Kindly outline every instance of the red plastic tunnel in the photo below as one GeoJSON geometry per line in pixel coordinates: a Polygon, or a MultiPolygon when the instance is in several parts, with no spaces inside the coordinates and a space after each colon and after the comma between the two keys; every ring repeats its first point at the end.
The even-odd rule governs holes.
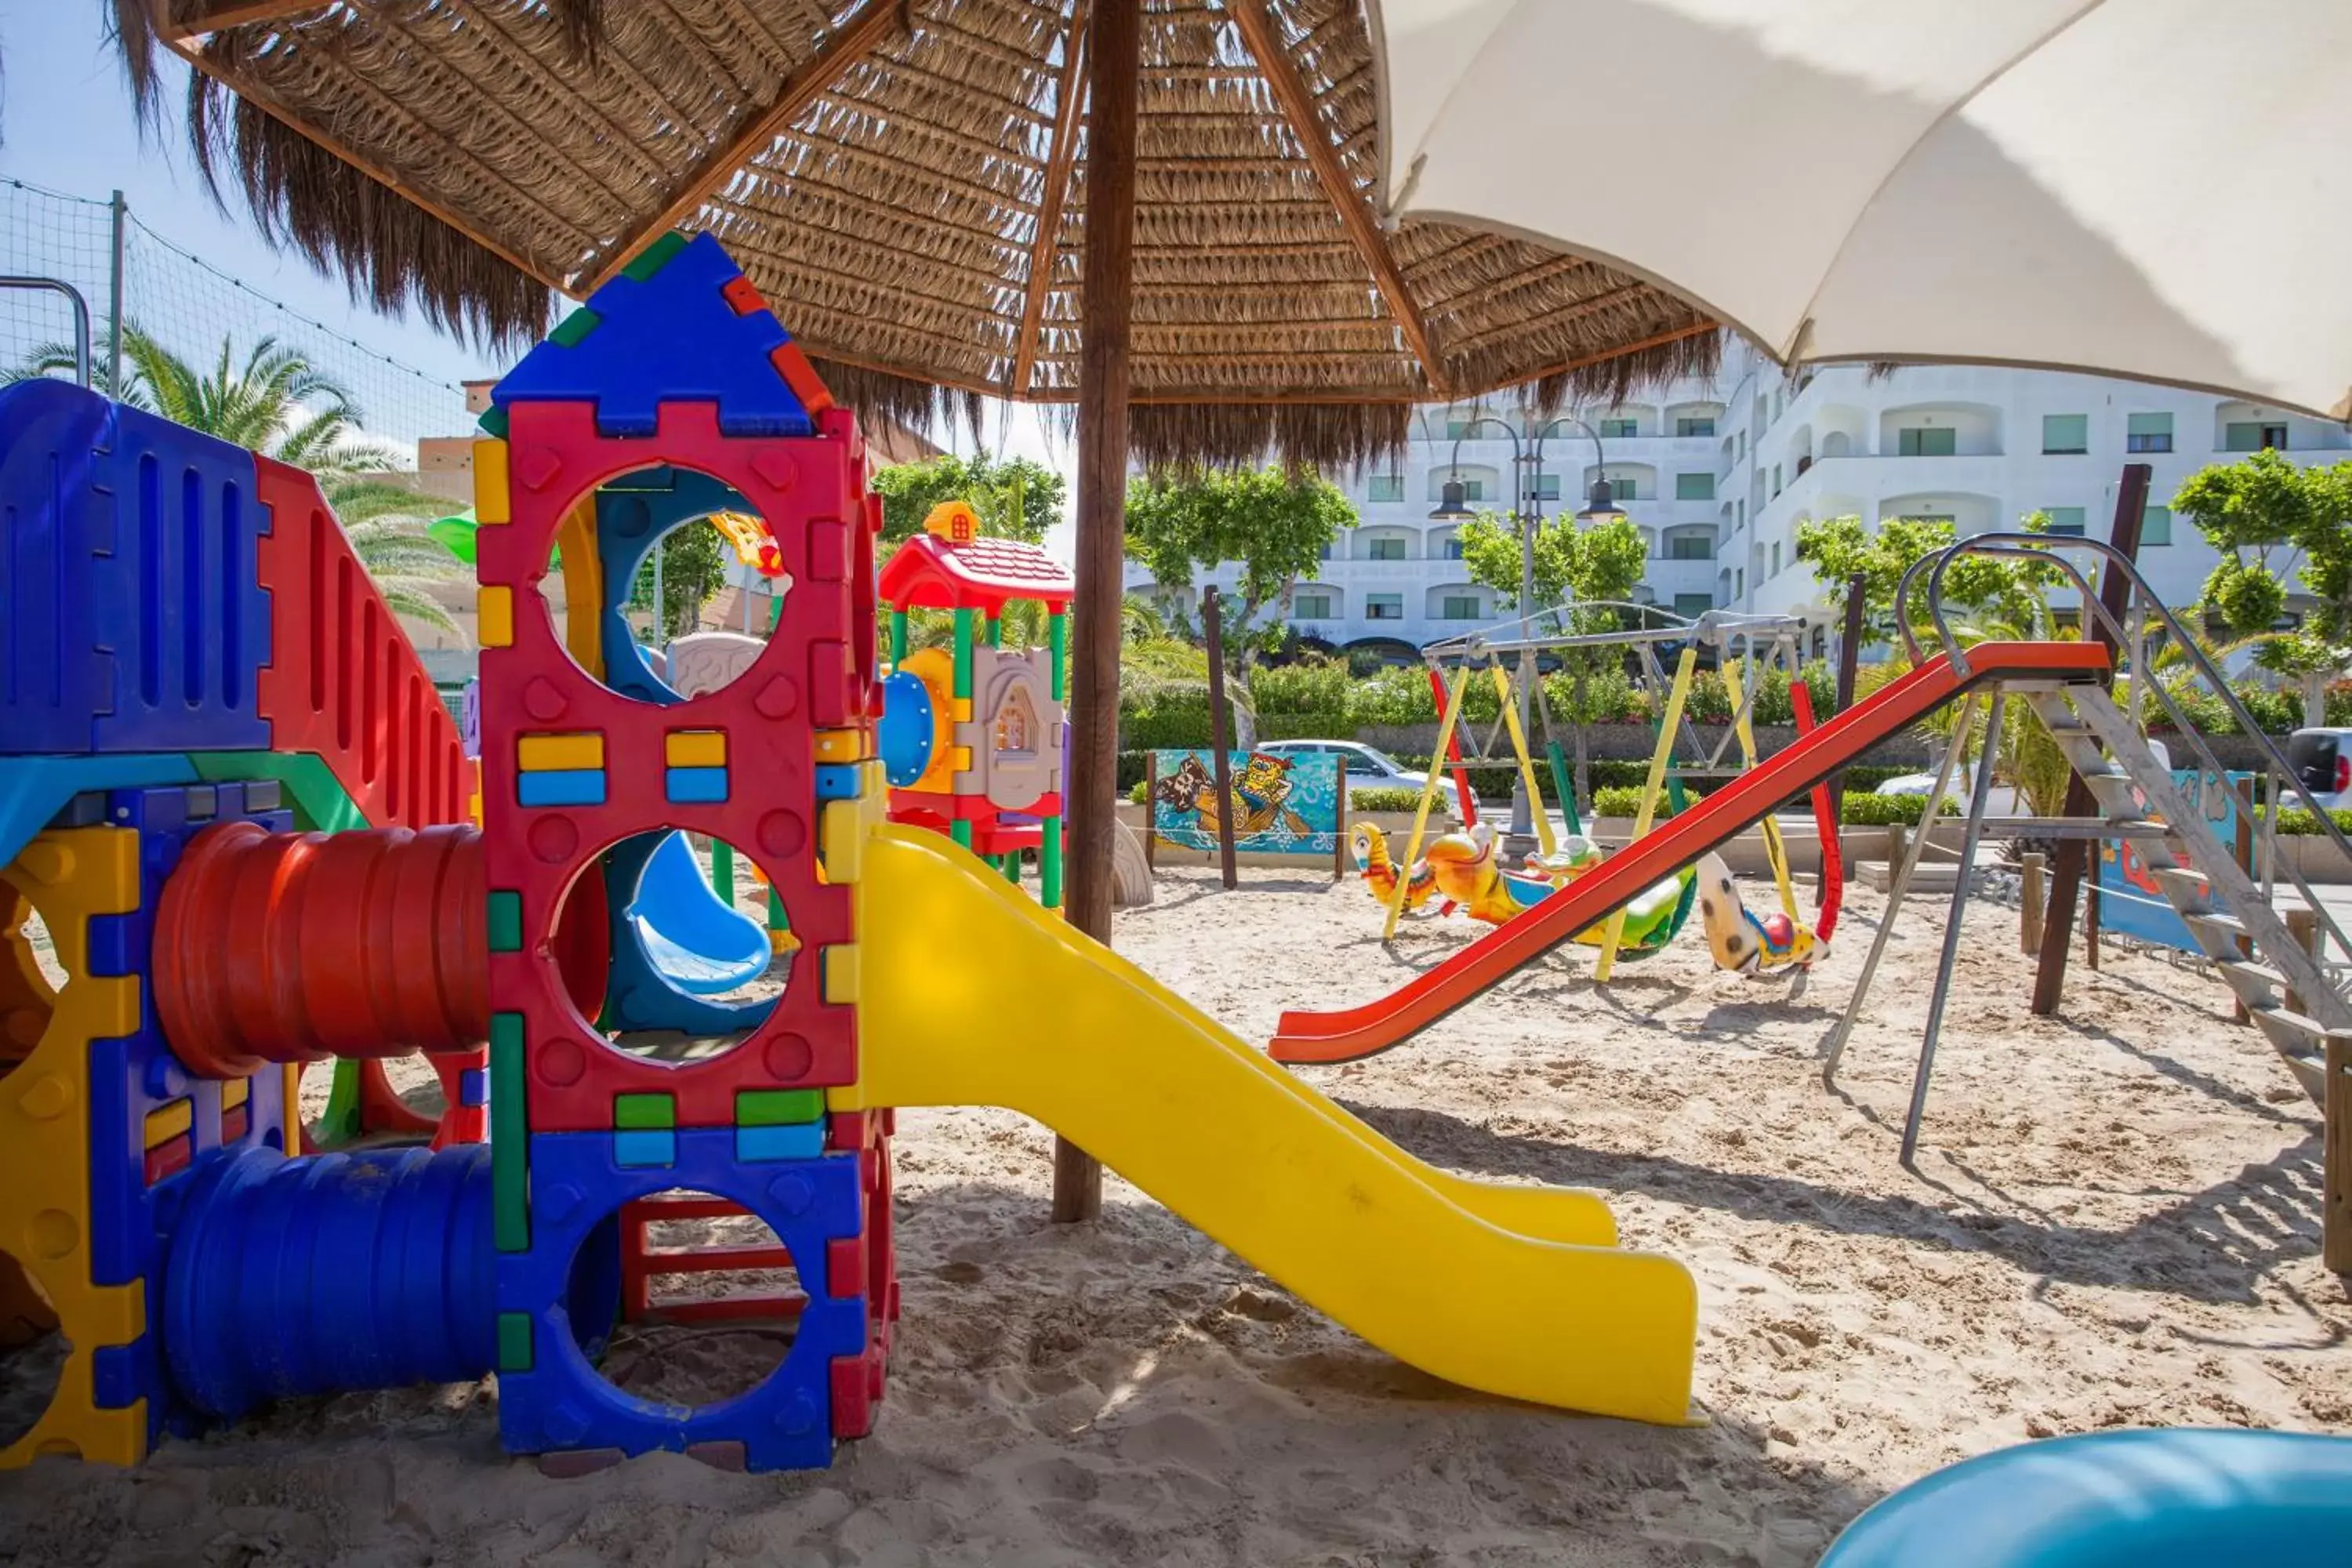
{"type": "MultiPolygon", "coordinates": [[[[217,825],[194,837],[164,888],[158,908],[152,968],[156,1015],[173,1050],[191,1070],[205,1077],[242,1077],[268,1063],[458,1051],[478,1045],[488,1032],[486,879],[479,830],[463,826],[319,833],[273,833],[254,822],[217,825]]],[[[566,908],[560,950],[571,992],[591,1011],[603,994],[606,933],[603,879],[593,870],[581,878],[566,908]]]]}

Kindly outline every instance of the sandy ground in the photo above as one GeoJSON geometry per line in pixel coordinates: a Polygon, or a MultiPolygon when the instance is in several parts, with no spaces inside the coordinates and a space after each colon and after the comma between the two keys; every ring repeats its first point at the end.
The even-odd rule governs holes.
{"type": "MultiPolygon", "coordinates": [[[[1806,1564],[1871,1500],[1943,1463],[2030,1436],[2131,1424],[2221,1424],[2352,1432],[2352,1305],[2318,1262],[2319,1120],[2254,1033],[2230,1026],[2222,986],[2140,956],[2074,975],[2062,1018],[2031,1019],[2013,911],[1986,903],[1971,913],[1918,1176],[1899,1168],[1895,1148],[1941,926],[1914,900],[1850,1052],[1842,1094],[1822,1090],[1817,1060],[1883,906],[1857,891],[1832,961],[1805,994],[1713,972],[1696,933],[1597,992],[1584,952],[1552,959],[1389,1056],[1305,1076],[1418,1156],[1481,1177],[1591,1185],[1612,1197],[1628,1242],[1685,1258],[1701,1283],[1696,1395],[1706,1426],[1664,1431],[1465,1395],[1386,1359],[1115,1179],[1099,1225],[1057,1230],[1045,1223],[1048,1135],[993,1110],[906,1115],[898,1149],[906,1321],[878,1432],[820,1474],[743,1478],[659,1455],[582,1480],[554,1481],[498,1450],[493,1389],[472,1385],[300,1402],[121,1474],[49,1460],[0,1480],[0,1560],[31,1563],[672,1564],[1806,1564]]],[[[1120,949],[1246,1037],[1263,1038],[1284,1005],[1366,999],[1469,938],[1460,921],[1416,922],[1384,953],[1370,899],[1303,874],[1246,871],[1243,892],[1165,872],[1157,906],[1119,917],[1120,949]]]]}

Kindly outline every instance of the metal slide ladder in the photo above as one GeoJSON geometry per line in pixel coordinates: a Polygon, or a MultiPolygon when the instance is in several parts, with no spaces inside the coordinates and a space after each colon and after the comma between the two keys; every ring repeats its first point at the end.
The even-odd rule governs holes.
{"type": "MultiPolygon", "coordinates": [[[[2095,686],[2029,694],[2027,700],[2099,801],[2106,820],[2129,831],[2152,817],[2162,825],[2161,835],[2141,838],[2140,849],[2152,875],[2203,952],[2307,1092],[2325,1103],[2325,1045],[2330,1034],[2352,1037],[2352,1005],[2336,992],[2319,963],[2294,940],[2274,906],[2177,784],[2172,773],[2107,693],[2095,686]],[[2305,1011],[2289,1011],[2284,998],[2291,991],[2305,1011]]],[[[2290,878],[2315,910],[2319,902],[2290,868],[2290,878]]]]}
{"type": "MultiPolygon", "coordinates": [[[[1976,770],[1940,963],[1928,1007],[1902,1144],[1902,1163],[1914,1163],[1977,849],[1983,839],[2024,837],[2133,840],[2196,942],[2302,1086],[2328,1113],[2330,1155],[2341,1138],[2347,1169],[2329,1179],[2352,1184],[2352,1133],[2333,1124],[2352,1110],[2352,1007],[2322,962],[2293,936],[2268,894],[2220,839],[2147,741],[2141,722],[2096,681],[2009,682],[1969,699],[1904,858],[1890,879],[1888,905],[1844,1015],[1829,1037],[1822,1078],[1831,1088],[1912,878],[1929,843],[1976,718],[1987,737],[2000,736],[2006,704],[2014,698],[2032,707],[2090,791],[2100,816],[2076,818],[1992,817],[1985,811],[1993,768],[1983,763],[1976,770]],[[2347,1078],[2330,1106],[2330,1043],[2347,1078]]],[[[2315,814],[2321,832],[2352,862],[2349,843],[2179,621],[2122,554],[2101,541],[1999,532],[1977,536],[1914,564],[1897,591],[1896,616],[1915,664],[1923,655],[1903,606],[1916,577],[1927,572],[1930,616],[1947,656],[1963,670],[1968,658],[1945,616],[1940,584],[1952,561],[1969,555],[2033,559],[2055,563],[2079,590],[2087,624],[2104,632],[2131,671],[2145,670],[2148,634],[2164,634],[2264,753],[2268,773],[2315,814]],[[2096,552],[2129,591],[2120,617],[2101,603],[2084,574],[2061,551],[2096,552]]],[[[2172,691],[2156,681],[2134,682],[2131,707],[2152,700],[2191,754],[2185,761],[2212,778],[2228,774],[2172,691]]],[[[2352,943],[2298,870],[2283,862],[2282,878],[2313,912],[2320,952],[2352,955],[2352,943]]]]}

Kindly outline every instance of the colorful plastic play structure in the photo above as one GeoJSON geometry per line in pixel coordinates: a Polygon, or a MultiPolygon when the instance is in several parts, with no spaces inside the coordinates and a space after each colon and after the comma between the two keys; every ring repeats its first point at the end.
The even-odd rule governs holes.
{"type": "MultiPolygon", "coordinates": [[[[970,688],[947,672],[947,744],[986,787],[931,794],[946,830],[889,821],[874,554],[879,522],[858,432],[712,238],[656,244],[500,383],[476,457],[481,658],[479,827],[457,732],[308,477],[58,382],[0,391],[0,1296],[16,1330],[69,1344],[54,1397],[0,1466],[54,1453],[119,1464],[280,1397],[497,1375],[503,1441],[565,1472],[659,1448],[756,1468],[819,1465],[874,1421],[898,1304],[890,1219],[891,1107],[997,1103],[1053,1125],[1334,1319],[1436,1376],[1500,1395],[1648,1421],[1687,1419],[1696,1289],[1676,1261],[1620,1249],[1608,1207],[1588,1193],[1474,1183],[1420,1163],[1022,892],[952,836],[1019,833],[1025,810],[1051,853],[1061,694],[1034,661],[971,638],[970,688]],[[761,518],[790,584],[777,627],[719,689],[676,691],[608,618],[642,552],[709,508],[761,518]],[[696,995],[624,917],[680,832],[733,846],[766,879],[792,932],[751,999],[696,995]],[[778,1323],[790,1350],[750,1393],[699,1407],[646,1400],[605,1380],[598,1353],[625,1315],[700,1310],[778,1323]],[[392,1058],[423,1047],[452,1065],[438,1146],[308,1150],[291,1110],[302,1063],[392,1058]],[[648,1247],[648,1225],[740,1212],[765,1222],[773,1246],[682,1258],[648,1247]],[[767,1299],[653,1303],[647,1273],[719,1267],[777,1281],[767,1299]],[[68,981],[54,987],[36,960],[27,907],[47,929],[68,981]],[[1000,1028],[1008,996],[1038,999],[1049,1028],[1000,1028]]],[[[939,560],[938,593],[983,557],[950,529],[916,542],[939,560]]]]}
{"type": "Polygon", "coordinates": [[[984,535],[970,505],[952,500],[935,507],[919,532],[889,554],[877,590],[889,608],[889,658],[878,736],[893,820],[934,828],[994,865],[1017,885],[1024,851],[1038,856],[1041,904],[1059,909],[1062,890],[1061,790],[1063,786],[1067,611],[1076,585],[1067,570],[1037,545],[984,535]],[[1004,609],[1019,600],[1043,605],[1049,643],[1040,649],[1003,647],[1004,609]],[[953,616],[950,647],[909,649],[911,616],[921,611],[946,612],[953,616]]]}

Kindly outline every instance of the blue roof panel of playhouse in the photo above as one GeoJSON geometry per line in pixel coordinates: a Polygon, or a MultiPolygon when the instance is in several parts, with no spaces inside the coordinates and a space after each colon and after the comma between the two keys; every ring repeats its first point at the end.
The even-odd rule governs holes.
{"type": "Polygon", "coordinates": [[[257,709],[257,670],[271,658],[269,595],[257,584],[257,553],[268,526],[251,452],[59,380],[34,377],[0,389],[0,753],[67,753],[268,749],[271,731],[257,709]]]}
{"type": "Polygon", "coordinates": [[[799,437],[814,431],[807,411],[770,357],[791,340],[782,324],[764,308],[739,314],[722,291],[742,274],[716,238],[698,233],[645,279],[618,274],[593,294],[583,309],[595,318],[584,332],[559,331],[532,350],[493,390],[493,403],[500,407],[530,401],[585,401],[596,404],[598,427],[608,436],[648,437],[656,433],[657,406],[667,401],[716,402],[722,433],[739,437],[799,437]]]}

